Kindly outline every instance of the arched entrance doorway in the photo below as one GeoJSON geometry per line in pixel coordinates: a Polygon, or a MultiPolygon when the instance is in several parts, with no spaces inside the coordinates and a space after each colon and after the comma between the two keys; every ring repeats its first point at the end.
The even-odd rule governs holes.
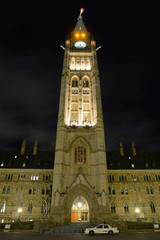
{"type": "Polygon", "coordinates": [[[89,207],[88,203],[84,197],[82,196],[78,196],[74,201],[71,208],[71,222],[89,222],[89,207]]]}

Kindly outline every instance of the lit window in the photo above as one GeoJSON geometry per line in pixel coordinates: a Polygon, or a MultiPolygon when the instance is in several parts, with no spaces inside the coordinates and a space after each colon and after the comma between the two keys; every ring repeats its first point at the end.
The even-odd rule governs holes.
{"type": "Polygon", "coordinates": [[[17,157],[18,156],[15,156],[15,160],[17,157]]]}
{"type": "Polygon", "coordinates": [[[0,213],[1,212],[3,212],[4,214],[6,206],[6,202],[4,200],[1,205],[0,213]]]}
{"type": "Polygon", "coordinates": [[[82,164],[86,163],[86,148],[83,142],[80,140],[77,145],[75,149],[75,163],[82,164]]]}
{"type": "Polygon", "coordinates": [[[4,165],[4,163],[1,163],[1,167],[5,166],[4,165]]]}
{"type": "Polygon", "coordinates": [[[25,167],[26,165],[26,163],[22,163],[24,164],[21,166],[25,167]]]}
{"type": "Polygon", "coordinates": [[[133,162],[131,165],[132,168],[135,168],[135,164],[133,162]]]}

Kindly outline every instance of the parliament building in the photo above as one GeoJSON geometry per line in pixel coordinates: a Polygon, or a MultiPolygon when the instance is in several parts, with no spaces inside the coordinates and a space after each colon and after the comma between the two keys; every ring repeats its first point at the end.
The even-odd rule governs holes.
{"type": "Polygon", "coordinates": [[[38,148],[39,143],[36,139],[32,152],[27,150],[27,141],[23,140],[21,149],[18,151],[0,151],[0,223],[4,222],[50,220],[60,224],[64,224],[72,222],[86,222],[97,223],[119,221],[140,221],[158,223],[160,220],[160,153],[137,152],[134,142],[130,143],[130,151],[125,152],[121,140],[117,148],[117,152],[106,152],[101,96],[100,82],[97,58],[97,49],[95,40],[87,30],[83,22],[81,13],[74,29],[68,36],[65,42],[63,66],[62,71],[59,109],[55,150],[45,151],[39,151],[38,148]]]}

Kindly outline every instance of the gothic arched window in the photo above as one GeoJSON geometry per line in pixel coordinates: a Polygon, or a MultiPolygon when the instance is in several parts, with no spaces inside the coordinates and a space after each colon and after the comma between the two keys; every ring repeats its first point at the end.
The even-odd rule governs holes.
{"type": "Polygon", "coordinates": [[[32,213],[32,209],[33,207],[32,203],[29,203],[28,208],[28,213],[32,213]]]}
{"type": "Polygon", "coordinates": [[[147,185],[146,189],[146,193],[149,194],[149,189],[147,185]]]}
{"type": "Polygon", "coordinates": [[[5,194],[6,192],[6,186],[4,186],[3,189],[2,194],[5,194]]]}
{"type": "Polygon", "coordinates": [[[125,188],[125,194],[129,195],[128,194],[128,190],[126,186],[125,188]]]}
{"type": "Polygon", "coordinates": [[[10,186],[8,186],[7,193],[8,194],[10,194],[10,186]]]}
{"type": "Polygon", "coordinates": [[[77,79],[73,79],[72,82],[72,87],[78,87],[78,80],[77,79]]]}
{"type": "Polygon", "coordinates": [[[112,194],[115,195],[115,189],[112,185],[112,194]]]}
{"type": "Polygon", "coordinates": [[[36,194],[36,189],[37,191],[36,187],[36,185],[33,190],[33,194],[36,194]]]}
{"type": "Polygon", "coordinates": [[[45,187],[43,186],[42,190],[42,194],[45,194],[45,187]]]}
{"type": "Polygon", "coordinates": [[[85,70],[85,62],[83,57],[81,60],[81,70],[85,70]]]}
{"type": "Polygon", "coordinates": [[[111,213],[115,213],[116,211],[114,203],[112,201],[111,206],[111,213]]]}
{"type": "Polygon", "coordinates": [[[83,82],[83,87],[89,87],[89,83],[88,79],[84,79],[83,82]]]}
{"type": "Polygon", "coordinates": [[[3,212],[5,212],[6,204],[5,200],[4,200],[1,205],[0,213],[1,212],[5,213],[3,212]]]}
{"type": "Polygon", "coordinates": [[[154,213],[155,213],[155,206],[153,202],[151,200],[150,206],[151,212],[154,213]]]}
{"type": "Polygon", "coordinates": [[[86,162],[86,147],[84,143],[83,144],[82,140],[79,140],[75,147],[75,163],[81,164],[85,164],[86,162]]]}
{"type": "Polygon", "coordinates": [[[28,194],[32,194],[32,187],[30,187],[29,190],[28,194]]]}
{"type": "Polygon", "coordinates": [[[127,213],[129,212],[129,210],[127,202],[125,202],[124,205],[124,212],[127,213]]]}
{"type": "Polygon", "coordinates": [[[88,57],[86,60],[86,70],[90,70],[91,68],[90,59],[88,57]]]}
{"type": "Polygon", "coordinates": [[[80,60],[81,59],[77,58],[76,63],[76,70],[80,70],[80,60]]]}
{"type": "Polygon", "coordinates": [[[75,70],[75,58],[72,58],[71,61],[70,68],[71,70],[75,70]]]}
{"type": "Polygon", "coordinates": [[[124,190],[122,186],[121,189],[121,195],[124,195],[124,190]]]}

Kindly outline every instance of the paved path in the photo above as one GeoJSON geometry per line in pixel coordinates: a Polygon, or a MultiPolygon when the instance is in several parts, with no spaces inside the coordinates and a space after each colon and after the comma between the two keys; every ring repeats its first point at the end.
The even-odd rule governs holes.
{"type": "Polygon", "coordinates": [[[30,233],[32,234],[20,233],[0,233],[0,240],[102,240],[106,239],[119,240],[160,240],[160,233],[121,233],[117,235],[107,236],[109,235],[99,235],[89,236],[78,234],[36,234],[30,233]]]}

